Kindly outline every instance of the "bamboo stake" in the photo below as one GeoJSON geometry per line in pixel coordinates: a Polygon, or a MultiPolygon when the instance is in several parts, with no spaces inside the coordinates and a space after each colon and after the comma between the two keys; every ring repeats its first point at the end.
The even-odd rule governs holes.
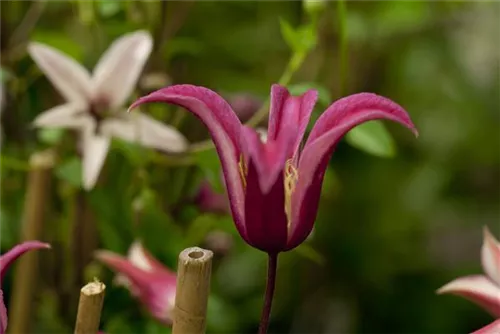
{"type": "Polygon", "coordinates": [[[196,247],[186,249],[180,253],[178,265],[176,293],[173,323],[172,334],[205,334],[206,318],[208,299],[210,288],[210,281],[213,253],[214,252],[196,247]]]}
{"type": "Polygon", "coordinates": [[[76,322],[74,334],[97,334],[98,332],[105,291],[105,284],[96,280],[95,281],[87,284],[81,290],[76,322]]]}
{"type": "MultiPolygon", "coordinates": [[[[50,193],[51,173],[55,163],[55,156],[53,151],[48,150],[34,153],[30,159],[30,170],[27,182],[27,192],[24,205],[22,228],[22,240],[38,240],[43,239],[43,228],[46,210],[49,205],[50,197],[50,193]]],[[[15,277],[10,303],[9,314],[9,333],[31,333],[30,325],[33,321],[33,302],[35,299],[35,292],[39,278],[38,271],[38,252],[29,252],[19,259],[14,273],[15,277]]]]}

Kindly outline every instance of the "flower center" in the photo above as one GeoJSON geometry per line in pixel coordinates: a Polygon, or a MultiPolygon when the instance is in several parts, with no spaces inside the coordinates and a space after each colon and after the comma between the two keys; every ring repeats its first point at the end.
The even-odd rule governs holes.
{"type": "Polygon", "coordinates": [[[292,203],[292,195],[295,189],[297,181],[298,181],[299,175],[297,168],[293,164],[292,159],[288,159],[285,164],[284,177],[284,183],[285,201],[284,205],[285,213],[287,217],[288,225],[288,229],[291,223],[292,209],[291,207],[292,203]]]}

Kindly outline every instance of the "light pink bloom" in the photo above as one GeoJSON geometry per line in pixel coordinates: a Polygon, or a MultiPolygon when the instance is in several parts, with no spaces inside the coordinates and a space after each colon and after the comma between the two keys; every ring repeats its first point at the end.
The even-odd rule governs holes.
{"type": "MultiPolygon", "coordinates": [[[[484,239],[481,251],[481,261],[485,275],[472,275],[458,278],[454,280],[437,290],[438,294],[449,293],[464,297],[474,302],[482,307],[494,316],[500,320],[500,243],[494,237],[486,227],[484,229],[484,239]]],[[[499,329],[500,325],[499,320],[483,328],[475,333],[500,333],[499,329]]]]}
{"type": "Polygon", "coordinates": [[[500,319],[494,321],[488,325],[470,334],[499,334],[500,332],[500,319]]]}
{"type": "MultiPolygon", "coordinates": [[[[51,245],[37,241],[27,241],[17,245],[10,250],[6,253],[0,256],[0,284],[3,280],[7,270],[13,262],[19,257],[28,251],[36,249],[46,248],[50,248],[51,245]]],[[[3,297],[3,293],[0,286],[0,334],[4,334],[6,330],[8,321],[7,314],[7,310],[4,303],[3,297]]]]}
{"type": "Polygon", "coordinates": [[[144,146],[170,152],[181,152],[187,149],[187,141],[177,130],[142,114],[126,114],[122,108],[134,88],[152,48],[152,38],[146,31],[138,31],[125,35],[114,41],[98,62],[91,74],[83,67],[71,58],[52,47],[34,42],[29,44],[27,51],[59,92],[67,102],[48,110],[38,116],[34,121],[34,126],[49,128],[67,128],[80,131],[83,161],[83,184],[86,189],[90,189],[95,185],[109,148],[111,137],[138,143],[144,146]]]}
{"type": "Polygon", "coordinates": [[[127,287],[130,291],[132,295],[139,299],[153,316],[162,323],[170,325],[172,322],[172,313],[175,303],[176,281],[176,274],[167,268],[152,256],[142,245],[138,240],[130,246],[127,258],[125,258],[109,251],[97,251],[96,258],[118,273],[116,277],[116,282],[127,287]]]}

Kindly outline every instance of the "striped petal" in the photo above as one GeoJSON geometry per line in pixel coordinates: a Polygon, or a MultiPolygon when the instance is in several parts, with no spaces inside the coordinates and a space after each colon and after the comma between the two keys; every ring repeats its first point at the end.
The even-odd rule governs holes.
{"type": "Polygon", "coordinates": [[[496,240],[487,227],[484,227],[484,239],[481,251],[481,260],[483,268],[486,274],[500,287],[500,243],[496,240]]]}

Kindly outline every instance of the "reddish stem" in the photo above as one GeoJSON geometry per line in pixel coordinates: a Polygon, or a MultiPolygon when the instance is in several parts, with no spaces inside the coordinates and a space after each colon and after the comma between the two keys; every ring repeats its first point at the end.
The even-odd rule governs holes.
{"type": "Polygon", "coordinates": [[[275,284],[277,268],[277,254],[268,254],[268,268],[266,289],[264,302],[261,319],[258,334],[266,334],[267,332],[272,305],[273,297],[275,288],[275,284]]]}

